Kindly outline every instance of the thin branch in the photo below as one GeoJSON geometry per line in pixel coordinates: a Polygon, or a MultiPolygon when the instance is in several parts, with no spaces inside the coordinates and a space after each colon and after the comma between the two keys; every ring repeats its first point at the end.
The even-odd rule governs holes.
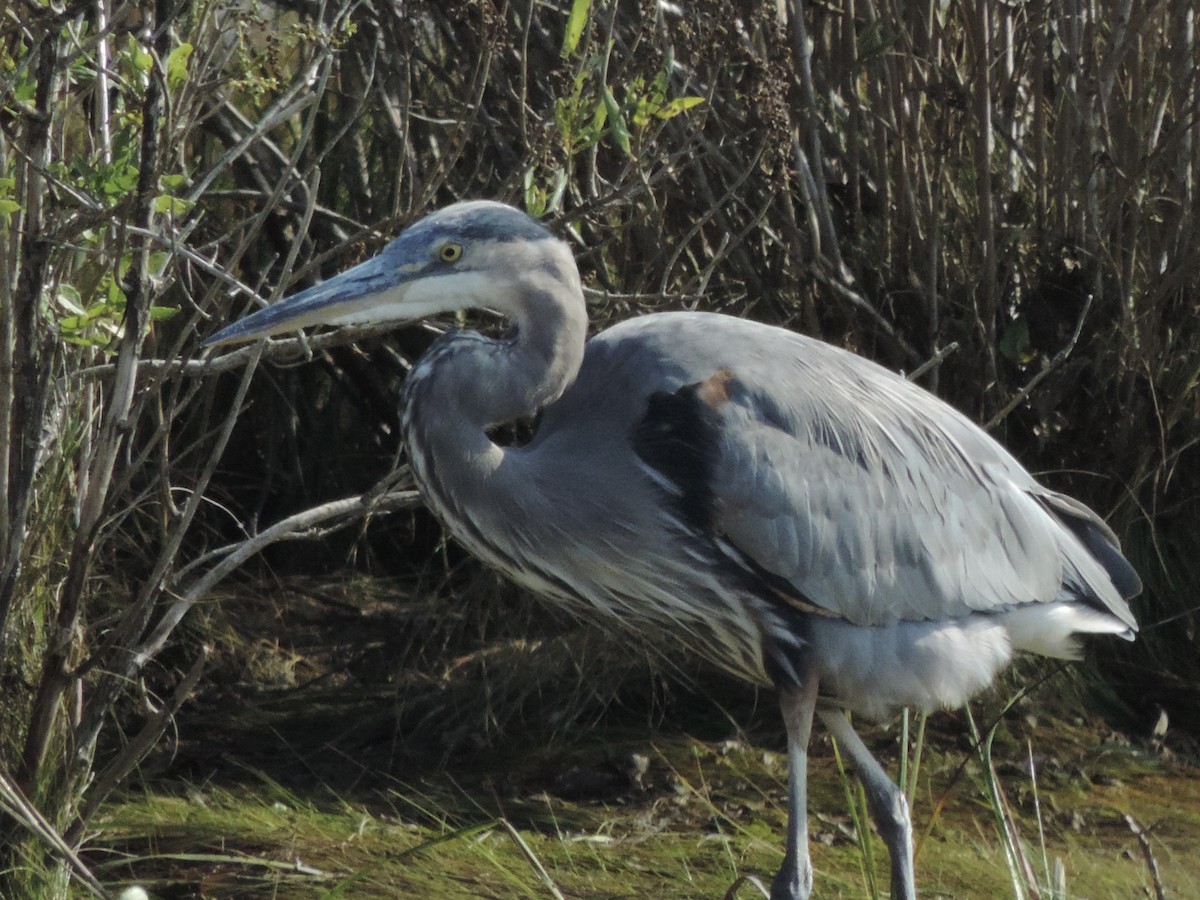
{"type": "Polygon", "coordinates": [[[94,896],[105,900],[110,896],[67,841],[29,800],[20,787],[4,767],[0,764],[0,809],[39,838],[70,865],[70,874],[94,896]]]}
{"type": "Polygon", "coordinates": [[[322,536],[374,514],[415,507],[420,503],[419,495],[414,490],[388,490],[377,495],[374,491],[322,504],[286,518],[267,529],[245,540],[218,551],[224,558],[192,584],[164,614],[151,634],[137,650],[133,658],[135,669],[140,669],[157,654],[184,615],[218,583],[247,560],[269,546],[282,541],[309,539],[322,536]]]}
{"type": "Polygon", "coordinates": [[[864,297],[847,284],[835,273],[827,272],[823,266],[815,265],[810,268],[812,273],[821,284],[849,303],[867,314],[880,330],[885,334],[911,359],[919,359],[920,355],[912,345],[898,332],[893,324],[864,297]]]}
{"type": "Polygon", "coordinates": [[[832,218],[824,173],[825,163],[820,136],[821,125],[813,79],[811,55],[812,47],[805,23],[804,2],[795,0],[791,18],[793,62],[804,108],[804,117],[798,129],[799,134],[793,144],[793,153],[797,169],[805,181],[811,194],[820,228],[820,253],[830,264],[834,271],[842,272],[843,264],[837,238],[837,231],[832,218]],[[800,137],[806,138],[807,152],[802,148],[800,137]]]}
{"type": "Polygon", "coordinates": [[[1131,814],[1125,814],[1123,818],[1128,827],[1137,839],[1151,877],[1152,883],[1154,887],[1156,900],[1166,900],[1166,893],[1156,859],[1151,848],[1147,829],[1143,828],[1131,814]]]}
{"type": "Polygon", "coordinates": [[[1067,344],[1037,373],[1028,382],[1009,402],[984,425],[984,430],[991,430],[997,425],[1019,405],[1024,402],[1047,376],[1065,362],[1078,342],[1084,322],[1092,303],[1092,295],[1088,294],[1072,334],[1067,344]]]}
{"type": "Polygon", "coordinates": [[[83,830],[100,805],[154,747],[178,711],[193,694],[213,649],[210,645],[204,644],[196,658],[174,691],[170,701],[159,710],[97,776],[73,824],[66,835],[70,844],[76,843],[82,835],[83,830]]]}
{"type": "Polygon", "coordinates": [[[947,357],[959,349],[959,343],[954,341],[937,351],[933,356],[923,363],[912,372],[906,375],[908,380],[915,381],[919,380],[925,374],[941,364],[947,357]]]}
{"type": "MultiPolygon", "coordinates": [[[[228,372],[245,367],[252,358],[261,353],[262,360],[280,364],[287,364],[310,360],[315,352],[348,345],[396,331],[398,326],[394,322],[385,324],[341,326],[334,330],[316,335],[304,335],[300,337],[262,340],[219,355],[201,359],[142,359],[136,366],[139,376],[164,378],[176,374],[197,378],[228,372]]],[[[97,380],[112,377],[116,371],[115,364],[103,364],[65,373],[59,381],[97,380]]],[[[443,330],[429,323],[418,323],[420,327],[439,333],[443,330]]]]}

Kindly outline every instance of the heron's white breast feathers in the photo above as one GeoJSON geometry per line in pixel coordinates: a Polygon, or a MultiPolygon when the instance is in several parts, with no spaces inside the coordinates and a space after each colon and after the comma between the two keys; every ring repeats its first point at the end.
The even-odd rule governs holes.
{"type": "Polygon", "coordinates": [[[994,616],[975,614],[958,619],[939,622],[906,622],[887,627],[860,627],[844,621],[814,620],[811,627],[811,645],[822,690],[843,706],[877,720],[887,718],[904,706],[927,710],[957,707],[987,687],[1011,661],[1014,648],[1007,628],[994,616]]]}
{"type": "Polygon", "coordinates": [[[987,687],[1019,651],[1066,659],[1078,657],[1080,635],[1099,634],[1129,636],[1127,627],[1107,613],[1074,601],[1025,606],[996,614],[976,613],[952,620],[901,623],[888,627],[860,627],[844,621],[815,618],[811,624],[809,649],[817,666],[823,692],[836,702],[873,719],[884,719],[906,706],[926,710],[958,707],[987,687]]]}

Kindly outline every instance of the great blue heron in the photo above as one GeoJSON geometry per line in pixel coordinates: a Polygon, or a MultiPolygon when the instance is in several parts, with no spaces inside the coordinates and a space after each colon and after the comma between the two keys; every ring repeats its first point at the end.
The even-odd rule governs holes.
{"type": "Polygon", "coordinates": [[[640,316],[586,339],[587,316],[578,270],[567,245],[522,212],[494,202],[465,202],[437,211],[408,228],[376,257],[217,332],[207,345],[237,342],[311,326],[410,320],[465,308],[488,309],[507,317],[513,330],[500,340],[462,329],[440,336],[409,373],[404,393],[403,429],[413,472],[426,501],[459,543],[525,587],[615,627],[671,636],[690,651],[749,682],[777,687],[788,737],[789,819],[784,863],[772,882],[772,900],[807,898],[813,885],[806,824],[806,759],[813,714],[817,711],[859,773],[890,856],[893,897],[915,898],[907,801],[852,729],[846,710],[881,719],[904,707],[955,707],[986,687],[1019,650],[1071,658],[1082,634],[1110,634],[1132,639],[1138,626],[1126,602],[1141,587],[1113,532],[1087,506],[1043,487],[985,432],[936,397],[876,364],[833,346],[782,329],[715,314],[674,312],[640,316]],[[488,429],[542,412],[535,434],[525,446],[498,446],[488,429]]]}

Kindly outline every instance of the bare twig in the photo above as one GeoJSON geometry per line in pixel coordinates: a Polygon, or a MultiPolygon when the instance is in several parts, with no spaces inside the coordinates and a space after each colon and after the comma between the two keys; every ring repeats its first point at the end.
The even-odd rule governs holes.
{"type": "Polygon", "coordinates": [[[813,266],[811,272],[821,283],[835,294],[866,314],[877,327],[886,335],[911,359],[917,359],[921,356],[910,343],[900,334],[892,323],[864,297],[841,279],[838,275],[826,272],[822,266],[813,266]]]}
{"type": "MultiPolygon", "coordinates": [[[[205,377],[244,368],[253,357],[281,364],[311,359],[314,352],[344,346],[397,331],[396,322],[375,325],[345,326],[320,334],[301,337],[268,339],[204,359],[143,359],[138,361],[136,368],[139,376],[162,378],[178,375],[190,377],[205,377]]],[[[75,381],[112,378],[116,371],[115,364],[104,364],[80,369],[64,374],[63,380],[75,381]]],[[[432,327],[424,324],[420,327],[432,327]]]]}
{"type": "Polygon", "coordinates": [[[1126,824],[1137,839],[1153,884],[1156,900],[1165,900],[1167,896],[1158,865],[1150,844],[1148,830],[1142,826],[1131,814],[1125,814],[1123,818],[1126,824]]]}
{"type": "Polygon", "coordinates": [[[221,560],[188,587],[175,603],[164,613],[150,635],[137,650],[134,659],[134,665],[138,670],[156,655],[179,622],[195,603],[209,594],[214,586],[247,560],[267,547],[279,542],[320,537],[374,514],[413,507],[419,504],[419,495],[413,490],[389,490],[377,495],[372,492],[325,503],[288,517],[263,531],[243,541],[214,552],[221,560]]]}
{"type": "Polygon", "coordinates": [[[951,342],[939,350],[931,357],[906,376],[909,380],[914,381],[918,380],[928,372],[941,364],[946,358],[959,349],[959,342],[951,342]]]}
{"type": "Polygon", "coordinates": [[[70,874],[94,896],[104,900],[110,896],[72,847],[54,827],[29,800],[21,788],[4,767],[0,764],[0,809],[40,839],[58,856],[68,863],[70,874]]]}
{"type": "Polygon", "coordinates": [[[821,139],[821,124],[813,81],[811,45],[806,26],[803,0],[795,0],[791,17],[793,64],[804,108],[804,115],[797,129],[797,138],[792,146],[797,168],[811,193],[817,219],[820,226],[820,250],[822,257],[828,261],[834,271],[842,271],[843,262],[833,221],[824,176],[825,162],[821,139]]]}
{"type": "Polygon", "coordinates": [[[977,239],[982,249],[981,282],[977,290],[976,317],[983,344],[986,383],[995,384],[997,375],[995,322],[998,303],[998,273],[999,257],[996,232],[995,200],[991,180],[994,143],[993,121],[992,40],[991,3],[986,0],[975,0],[968,5],[970,21],[966,30],[972,45],[974,68],[973,96],[977,127],[975,154],[978,221],[977,239]]]}
{"type": "Polygon", "coordinates": [[[17,165],[13,184],[22,206],[5,253],[13,274],[5,273],[5,311],[0,316],[0,361],[5,369],[0,384],[0,459],[4,464],[0,519],[0,653],[7,649],[8,620],[13,606],[39,454],[40,434],[46,410],[51,357],[47,334],[38,312],[49,275],[50,247],[44,236],[47,184],[41,172],[49,166],[52,147],[52,131],[60,76],[57,38],[47,33],[30,55],[36,60],[36,95],[21,164],[17,165]]]}
{"type": "Polygon", "coordinates": [[[1018,406],[1027,399],[1046,377],[1065,362],[1078,342],[1084,322],[1092,304],[1092,298],[1090,294],[1085,302],[1068,343],[1057,352],[1055,356],[1042,367],[1011,400],[984,425],[985,430],[992,430],[1018,406]]]}
{"type": "Polygon", "coordinates": [[[99,773],[66,837],[70,845],[75,845],[81,837],[87,823],[98,808],[155,746],[174,717],[195,691],[213,648],[206,644],[201,646],[200,652],[176,687],[169,702],[150,718],[143,727],[99,773]]]}

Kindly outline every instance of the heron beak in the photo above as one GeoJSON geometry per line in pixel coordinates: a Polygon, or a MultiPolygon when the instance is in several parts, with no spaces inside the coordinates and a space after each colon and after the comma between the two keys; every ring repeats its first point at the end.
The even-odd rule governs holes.
{"type": "Polygon", "coordinates": [[[229,325],[204,340],[201,346],[210,347],[249,341],[268,336],[297,331],[310,326],[376,323],[394,320],[409,320],[419,317],[421,310],[405,310],[404,295],[421,268],[420,264],[398,265],[388,258],[386,251],[382,254],[364,262],[322,283],[285,299],[229,325]]]}

